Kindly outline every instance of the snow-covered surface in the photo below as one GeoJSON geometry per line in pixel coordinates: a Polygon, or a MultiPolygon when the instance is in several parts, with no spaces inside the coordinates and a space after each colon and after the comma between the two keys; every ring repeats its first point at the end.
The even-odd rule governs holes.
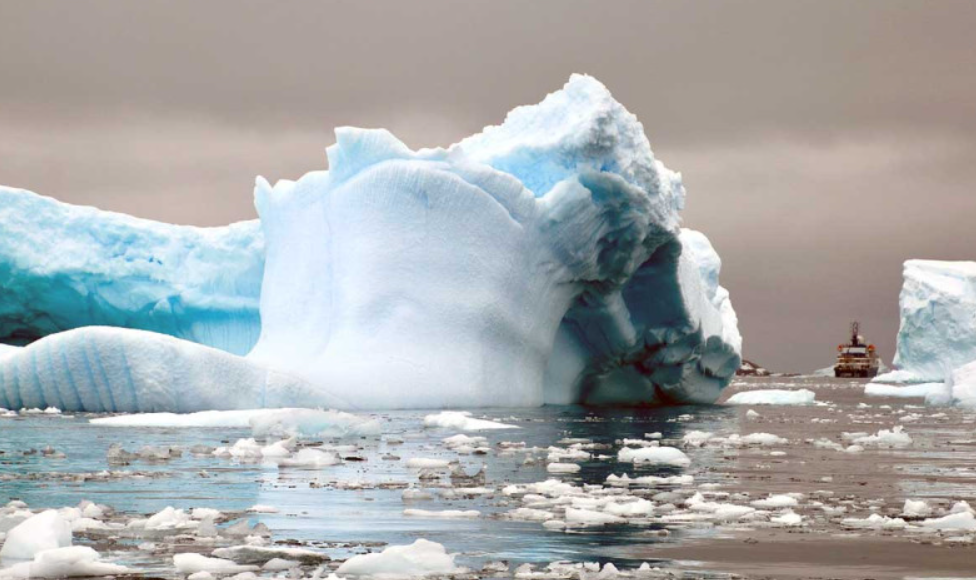
{"type": "Polygon", "coordinates": [[[733,395],[725,403],[731,405],[807,405],[815,402],[816,394],[808,389],[798,389],[794,390],[782,389],[761,389],[740,392],[733,395]]]}
{"type": "MultiPolygon", "coordinates": [[[[640,122],[591,76],[574,75],[565,86],[537,105],[515,108],[503,122],[448,148],[413,151],[387,131],[340,127],[328,152],[329,171],[312,171],[296,181],[256,182],[255,197],[266,250],[260,294],[260,339],[245,359],[136,333],[55,335],[3,360],[0,369],[16,366],[16,385],[0,384],[11,406],[52,404],[67,410],[178,411],[285,406],[324,406],[351,409],[535,406],[549,403],[644,404],[714,402],[740,365],[741,340],[727,291],[718,284],[721,261],[704,234],[679,228],[684,192],[680,177],[655,158],[640,122]]],[[[148,327],[242,353],[253,339],[261,244],[253,222],[209,230],[171,226],[61,204],[20,191],[5,194],[13,201],[1,219],[51,239],[83,239],[58,257],[59,272],[45,270],[44,254],[16,252],[24,243],[4,237],[20,263],[14,316],[22,316],[25,302],[49,310],[86,311],[65,288],[85,288],[90,278],[98,280],[94,312],[109,302],[119,315],[85,322],[148,327]],[[146,322],[123,317],[130,312],[163,314],[146,322]],[[53,294],[54,307],[35,297],[36,287],[53,294]],[[91,260],[106,262],[97,277],[91,260]]]]}
{"type": "Polygon", "coordinates": [[[952,370],[976,360],[976,261],[954,261],[909,260],[904,263],[904,282],[900,297],[901,324],[898,336],[895,365],[911,374],[916,382],[945,381],[952,370]]]}
{"type": "Polygon", "coordinates": [[[461,571],[455,564],[454,556],[447,553],[443,545],[423,539],[418,539],[413,544],[401,546],[391,546],[378,553],[366,554],[355,556],[346,561],[336,570],[336,574],[347,574],[361,576],[419,576],[433,574],[449,574],[461,571]]]}
{"type": "Polygon", "coordinates": [[[38,337],[82,326],[99,325],[144,329],[176,336],[239,354],[247,354],[261,331],[258,310],[264,258],[263,238],[257,221],[243,222],[213,229],[172,225],[86,207],[70,205],[24,190],[0,186],[0,270],[3,280],[0,290],[0,341],[10,337],[38,337]]]}

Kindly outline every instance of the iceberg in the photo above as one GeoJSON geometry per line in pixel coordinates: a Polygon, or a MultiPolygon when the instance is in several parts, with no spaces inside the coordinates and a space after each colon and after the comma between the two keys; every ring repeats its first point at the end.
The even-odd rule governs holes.
{"type": "MultiPolygon", "coordinates": [[[[500,407],[574,403],[646,405],[714,402],[740,365],[741,339],[728,292],[718,284],[721,261],[704,234],[679,227],[685,192],[679,175],[655,159],[641,124],[594,78],[577,74],[537,105],[515,108],[502,123],[447,148],[412,150],[387,131],[341,127],[327,152],[329,169],[272,185],[259,176],[254,190],[261,232],[253,222],[212,229],[172,226],[79,208],[51,220],[74,224],[60,235],[76,246],[48,267],[47,260],[12,246],[0,254],[16,268],[12,319],[34,321],[8,336],[42,334],[74,325],[103,324],[128,328],[85,328],[54,334],[0,358],[0,404],[90,411],[171,412],[292,406],[355,409],[500,407]],[[46,302],[28,298],[52,278],[64,287],[45,290],[46,302]]],[[[18,194],[55,212],[64,204],[18,194]]],[[[27,208],[0,215],[3,222],[25,219],[27,208]]],[[[21,230],[65,227],[34,219],[21,230]]]]}
{"type": "Polygon", "coordinates": [[[894,363],[902,371],[896,376],[902,382],[930,382],[947,380],[952,371],[976,359],[976,262],[960,261],[909,260],[904,263],[904,282],[900,297],[900,314],[901,320],[894,363]]]}
{"type": "Polygon", "coordinates": [[[210,228],[172,225],[64,203],[23,190],[0,186],[0,343],[28,342],[60,331],[95,325],[141,329],[167,334],[242,355],[250,351],[260,331],[258,308],[264,257],[263,240],[257,220],[210,228]]]}

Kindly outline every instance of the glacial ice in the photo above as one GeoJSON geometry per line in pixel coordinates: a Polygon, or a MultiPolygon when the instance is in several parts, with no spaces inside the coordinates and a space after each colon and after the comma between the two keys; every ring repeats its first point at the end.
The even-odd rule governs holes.
{"type": "Polygon", "coordinates": [[[910,382],[929,382],[947,380],[952,370],[976,360],[976,261],[955,261],[909,260],[904,263],[904,282],[900,297],[901,321],[894,364],[914,376],[910,382]]]}
{"type": "Polygon", "coordinates": [[[23,190],[0,186],[0,342],[27,341],[77,327],[97,325],[142,329],[167,334],[243,355],[251,349],[259,333],[258,301],[263,270],[263,239],[258,221],[242,222],[223,227],[211,228],[172,225],[64,203],[23,190]]]}
{"type": "Polygon", "coordinates": [[[67,410],[143,412],[294,406],[350,409],[530,406],[546,403],[644,404],[713,402],[739,366],[741,341],[728,293],[717,283],[721,262],[704,235],[678,226],[685,193],[679,176],[655,159],[640,123],[595,79],[575,74],[565,86],[537,105],[515,108],[503,123],[445,149],[411,150],[386,130],[336,129],[336,144],[328,148],[329,169],[272,185],[258,177],[254,195],[264,242],[252,222],[211,229],[168,226],[86,208],[74,208],[22,192],[5,192],[20,207],[0,215],[28,235],[31,228],[72,243],[53,262],[16,246],[0,251],[0,264],[13,275],[13,319],[32,320],[30,328],[8,328],[8,335],[30,337],[84,323],[147,328],[190,340],[126,329],[86,328],[51,335],[0,359],[0,406],[55,406],[67,410]],[[234,356],[248,347],[259,324],[260,338],[246,357],[234,356]],[[38,207],[54,217],[40,220],[27,217],[38,207]],[[252,307],[260,295],[260,324],[252,307]]]}
{"type": "Polygon", "coordinates": [[[84,327],[51,335],[20,349],[0,362],[0,407],[11,409],[53,406],[65,411],[116,412],[173,412],[184,413],[214,409],[251,409],[263,407],[350,407],[348,402],[331,396],[301,379],[222,351],[169,336],[141,330],[101,327],[84,327]]]}

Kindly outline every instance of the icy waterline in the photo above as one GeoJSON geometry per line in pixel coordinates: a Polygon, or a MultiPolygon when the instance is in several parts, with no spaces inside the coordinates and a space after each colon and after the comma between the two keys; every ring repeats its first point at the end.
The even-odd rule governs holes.
{"type": "MultiPolygon", "coordinates": [[[[71,525],[74,547],[94,547],[75,562],[129,567],[160,578],[183,578],[190,567],[254,566],[256,575],[268,579],[295,568],[303,579],[322,569],[321,577],[362,564],[356,556],[414,544],[419,537],[438,545],[475,579],[533,572],[548,580],[566,577],[546,566],[558,560],[595,574],[609,565],[636,577],[711,576],[669,559],[668,550],[726,540],[758,557],[767,540],[808,542],[843,535],[843,542],[877,541],[881,531],[893,548],[933,550],[915,565],[939,571],[938,545],[972,540],[976,531],[972,482],[976,475],[970,454],[972,412],[957,408],[926,408],[919,399],[863,397],[864,382],[829,379],[737,380],[733,392],[808,389],[822,405],[672,407],[648,410],[585,409],[578,407],[484,410],[472,418],[518,427],[461,433],[458,426],[427,426],[428,412],[363,413],[358,419],[376,422],[378,430],[321,436],[314,428],[292,437],[285,422],[258,438],[237,412],[203,414],[189,422],[217,425],[219,416],[235,417],[241,426],[162,428],[160,420],[141,427],[107,427],[100,417],[37,413],[2,419],[0,489],[9,497],[25,501],[0,508],[0,526],[4,529],[50,507],[71,525]],[[758,546],[742,541],[760,535],[758,546]]],[[[417,553],[441,554],[440,548],[422,543],[417,553]]],[[[346,414],[313,417],[348,420],[346,414]]],[[[759,577],[778,577],[772,570],[759,577]]]]}
{"type": "Polygon", "coordinates": [[[59,203],[25,192],[1,190],[14,203],[0,217],[24,235],[7,237],[0,249],[0,269],[11,272],[0,320],[28,324],[6,330],[9,336],[98,323],[127,328],[85,327],[50,335],[22,349],[0,353],[0,406],[56,406],[66,410],[140,412],[306,406],[347,409],[460,408],[554,404],[651,405],[714,402],[740,365],[741,339],[728,293],[718,282],[722,262],[704,234],[679,227],[685,192],[680,177],[655,158],[640,122],[592,77],[577,75],[537,105],[515,108],[504,121],[445,149],[412,150],[387,131],[340,127],[328,152],[329,169],[271,185],[259,177],[254,191],[262,235],[250,223],[206,230],[171,226],[59,203]],[[17,246],[49,228],[72,250],[53,262],[17,246]],[[260,325],[253,314],[256,276],[260,276],[260,325]],[[259,338],[245,358],[238,355],[260,328],[259,338]],[[203,344],[142,332],[139,328],[167,333],[203,344]]]}

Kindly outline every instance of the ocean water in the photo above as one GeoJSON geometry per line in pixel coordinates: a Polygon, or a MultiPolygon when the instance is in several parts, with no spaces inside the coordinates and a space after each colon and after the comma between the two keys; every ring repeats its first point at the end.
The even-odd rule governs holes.
{"type": "MultiPolygon", "coordinates": [[[[92,425],[89,420],[97,415],[29,416],[1,420],[0,430],[0,501],[22,500],[32,508],[72,506],[86,499],[128,514],[152,514],[168,506],[179,508],[208,507],[239,513],[256,504],[275,506],[279,513],[249,515],[251,523],[264,522],[279,537],[325,547],[332,557],[346,557],[342,545],[355,551],[359,545],[377,543],[404,544],[421,537],[444,544],[469,564],[492,560],[544,563],[560,560],[612,562],[625,567],[651,561],[641,548],[651,543],[681,541],[683,531],[660,536],[660,526],[608,526],[563,533],[544,529],[538,522],[511,521],[501,515],[520,505],[497,491],[490,497],[445,500],[436,493],[450,483],[447,477],[426,483],[435,496],[433,500],[403,501],[402,487],[419,484],[418,471],[405,466],[408,457],[458,459],[440,441],[456,431],[423,428],[424,412],[373,413],[383,424],[383,436],[341,441],[358,447],[343,464],[313,469],[279,467],[272,463],[246,463],[212,457],[196,457],[187,452],[169,461],[134,461],[124,466],[110,465],[106,457],[109,446],[116,443],[133,452],[144,446],[178,446],[186,451],[193,445],[221,446],[251,435],[249,429],[205,428],[126,428],[92,425]],[[479,510],[483,516],[476,519],[428,519],[404,516],[404,508],[479,510]],[[136,477],[81,481],[79,475],[107,470],[126,472],[136,477]],[[62,460],[30,452],[49,445],[68,456],[62,460]],[[364,484],[365,489],[342,489],[349,484],[364,484]],[[403,444],[389,444],[390,437],[403,439],[403,444]]],[[[469,475],[484,469],[485,485],[498,489],[510,483],[530,483],[555,478],[577,484],[603,484],[609,474],[674,475],[682,471],[672,467],[640,467],[616,461],[616,441],[626,438],[642,439],[646,433],[660,432],[664,438],[679,438],[689,429],[714,430],[733,416],[735,409],[716,406],[651,409],[607,410],[561,407],[479,410],[476,414],[516,424],[520,429],[470,433],[486,437],[493,451],[486,455],[460,455],[460,462],[469,475]],[[582,469],[576,474],[547,474],[545,452],[536,453],[537,463],[525,466],[525,453],[502,456],[494,452],[501,441],[520,442],[543,449],[564,438],[584,438],[610,446],[604,452],[608,457],[580,463],[582,469]]]]}

